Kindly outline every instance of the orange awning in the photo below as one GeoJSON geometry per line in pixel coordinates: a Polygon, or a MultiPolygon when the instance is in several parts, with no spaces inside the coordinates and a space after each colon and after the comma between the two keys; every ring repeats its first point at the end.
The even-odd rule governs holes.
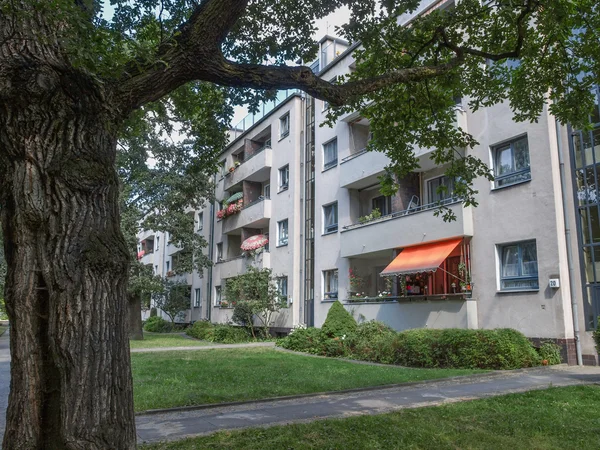
{"type": "Polygon", "coordinates": [[[430,271],[435,271],[462,241],[462,238],[455,239],[425,244],[406,248],[389,264],[381,274],[382,276],[386,276],[407,274],[430,271]]]}

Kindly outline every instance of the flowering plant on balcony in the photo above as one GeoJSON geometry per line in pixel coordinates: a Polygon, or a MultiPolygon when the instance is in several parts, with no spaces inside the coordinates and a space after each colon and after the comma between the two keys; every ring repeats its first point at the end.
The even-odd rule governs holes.
{"type": "Polygon", "coordinates": [[[364,276],[360,275],[359,271],[354,268],[349,268],[349,275],[350,291],[353,293],[360,293],[368,287],[369,281],[369,277],[364,276]]]}
{"type": "Polygon", "coordinates": [[[227,205],[221,210],[217,211],[217,218],[222,219],[235,214],[239,213],[243,208],[243,199],[240,199],[227,205]]]}

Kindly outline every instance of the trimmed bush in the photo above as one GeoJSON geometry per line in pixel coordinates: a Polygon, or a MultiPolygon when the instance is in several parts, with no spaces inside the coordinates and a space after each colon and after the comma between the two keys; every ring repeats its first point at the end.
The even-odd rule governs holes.
{"type": "Polygon", "coordinates": [[[148,318],[144,325],[144,330],[150,332],[164,333],[173,331],[173,325],[169,322],[158,316],[154,316],[149,318],[148,318]]]}
{"type": "Polygon", "coordinates": [[[322,345],[323,337],[320,329],[316,328],[307,328],[305,329],[295,329],[286,337],[277,341],[277,345],[283,348],[295,351],[310,353],[319,353],[322,345]]]}
{"type": "Polygon", "coordinates": [[[321,329],[325,336],[332,338],[339,337],[350,334],[356,330],[357,324],[355,320],[351,315],[339,301],[334,302],[330,308],[325,321],[321,329]]]}
{"type": "Polygon", "coordinates": [[[229,344],[247,342],[252,340],[251,336],[245,328],[236,326],[226,325],[220,324],[216,324],[212,332],[212,341],[216,342],[229,344]]]}
{"type": "Polygon", "coordinates": [[[528,339],[520,332],[510,329],[482,330],[447,329],[440,330],[416,329],[399,333],[395,341],[389,345],[394,346],[397,353],[396,364],[414,367],[434,368],[507,369],[514,369],[539,365],[542,360],[528,339]]]}
{"type": "Polygon", "coordinates": [[[560,351],[561,351],[560,347],[553,342],[547,341],[542,343],[542,344],[538,350],[538,353],[543,364],[548,365],[554,365],[562,363],[561,355],[560,351]]]}
{"type": "Polygon", "coordinates": [[[354,359],[391,364],[395,362],[396,358],[396,348],[393,343],[398,333],[384,323],[376,321],[368,321],[358,325],[354,333],[347,336],[344,342],[348,350],[349,355],[354,359]]]}
{"type": "Polygon", "coordinates": [[[212,341],[213,337],[214,330],[214,326],[211,322],[204,320],[200,320],[202,321],[197,321],[190,327],[185,330],[186,334],[197,339],[203,340],[212,341]]]}

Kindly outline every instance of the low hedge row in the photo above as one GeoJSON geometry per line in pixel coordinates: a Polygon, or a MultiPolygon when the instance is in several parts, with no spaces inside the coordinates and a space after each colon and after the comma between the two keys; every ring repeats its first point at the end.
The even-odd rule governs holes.
{"type": "Polygon", "coordinates": [[[454,329],[416,329],[397,332],[380,322],[372,321],[358,325],[355,331],[344,336],[331,338],[320,329],[312,328],[295,330],[287,337],[279,340],[277,345],[287,349],[335,357],[343,356],[361,360],[412,367],[431,368],[500,369],[514,369],[546,364],[560,364],[560,354],[558,346],[546,342],[538,351],[522,333],[512,329],[478,330],[454,329]]]}
{"type": "Polygon", "coordinates": [[[174,325],[170,322],[165,320],[161,317],[157,316],[150,316],[145,322],[143,327],[145,331],[152,332],[163,333],[167,333],[173,331],[174,325]]]}
{"type": "Polygon", "coordinates": [[[221,324],[216,324],[206,321],[197,321],[190,327],[186,329],[186,334],[197,339],[205,340],[210,342],[225,343],[229,344],[234,343],[241,343],[253,340],[247,329],[243,327],[221,324]]]}

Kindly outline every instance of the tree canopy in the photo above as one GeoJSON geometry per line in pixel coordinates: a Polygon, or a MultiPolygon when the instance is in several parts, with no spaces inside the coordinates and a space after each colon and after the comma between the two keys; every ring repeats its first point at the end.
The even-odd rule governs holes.
{"type": "MultiPolygon", "coordinates": [[[[232,105],[272,100],[279,89],[297,88],[332,105],[329,121],[356,109],[370,121],[374,137],[369,148],[386,152],[392,161],[383,182],[386,192],[396,190],[398,178],[417,167],[413,147],[433,147],[432,160],[448,166],[448,173],[460,181],[454,191],[468,204],[474,204],[473,177],[490,174],[482,162],[455,149],[476,145],[473,137],[454,127],[453,102],[461,96],[473,110],[508,101],[518,120],[536,121],[546,104],[559,121],[586,128],[595,98],[591,88],[600,81],[600,15],[597,0],[509,0],[437,2],[438,7],[426,11],[417,0],[109,0],[115,11],[110,21],[102,17],[102,0],[0,0],[0,207],[7,267],[5,298],[11,326],[12,380],[4,448],[135,448],[133,401],[124,313],[131,250],[121,231],[119,204],[132,213],[124,220],[157,229],[186,229],[185,207],[197,207],[208,195],[215,154],[224,146],[232,105]],[[344,6],[350,10],[350,20],[337,31],[355,47],[356,70],[332,82],[322,79],[303,63],[316,57],[315,21],[344,6]]],[[[184,232],[175,244],[191,248],[202,243],[184,232]]]]}

